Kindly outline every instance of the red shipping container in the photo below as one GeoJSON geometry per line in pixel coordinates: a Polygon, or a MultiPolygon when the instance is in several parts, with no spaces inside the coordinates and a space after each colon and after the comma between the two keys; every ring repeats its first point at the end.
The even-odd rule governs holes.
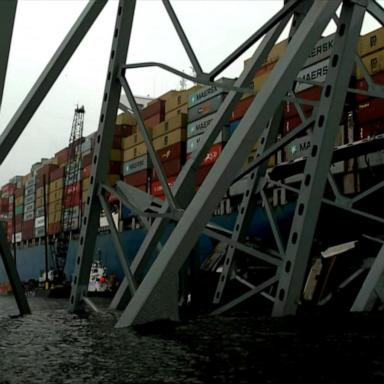
{"type": "Polygon", "coordinates": [[[22,223],[23,221],[23,216],[24,215],[20,214],[15,216],[16,224],[17,225],[22,223]]]}
{"type": "Polygon", "coordinates": [[[148,128],[153,128],[161,122],[164,121],[164,114],[156,114],[144,120],[145,126],[148,128]]]}
{"type": "Polygon", "coordinates": [[[356,124],[363,124],[374,121],[384,118],[384,99],[378,98],[372,98],[357,106],[356,111],[356,124]]]}
{"type": "Polygon", "coordinates": [[[81,204],[81,193],[79,192],[72,194],[71,195],[64,198],[64,207],[67,208],[76,206],[81,204]]]}
{"type": "Polygon", "coordinates": [[[109,174],[120,174],[121,172],[121,162],[115,161],[110,161],[109,164],[109,174]]]}
{"type": "Polygon", "coordinates": [[[183,160],[184,161],[185,160],[186,148],[186,143],[184,142],[180,142],[173,145],[164,148],[158,151],[157,152],[160,159],[160,161],[164,162],[179,158],[183,160]]]}
{"type": "MultiPolygon", "coordinates": [[[[219,143],[214,145],[213,145],[202,162],[200,163],[200,167],[205,167],[203,166],[211,165],[216,162],[217,159],[222,151],[223,147],[224,149],[224,145],[223,143],[219,143]]],[[[193,153],[189,153],[187,157],[188,159],[191,158],[192,154],[193,153]]]]}
{"type": "Polygon", "coordinates": [[[65,189],[64,192],[66,198],[69,195],[77,193],[81,190],[81,184],[82,183],[79,182],[75,183],[65,186],[65,189]]]}
{"type": "Polygon", "coordinates": [[[24,221],[22,225],[23,229],[24,231],[24,229],[29,230],[31,229],[32,231],[34,228],[34,219],[31,220],[25,221],[24,221]]]}
{"type": "Polygon", "coordinates": [[[206,166],[200,167],[202,166],[198,167],[196,174],[196,186],[200,186],[203,182],[205,178],[208,174],[211,169],[213,164],[211,164],[206,166]]]}
{"type": "MultiPolygon", "coordinates": [[[[165,162],[162,163],[162,164],[166,177],[168,177],[176,175],[180,172],[184,163],[185,162],[182,162],[180,158],[178,158],[165,162]]],[[[158,180],[157,174],[155,170],[153,168],[152,177],[153,175],[153,180],[158,180]]]]}
{"type": "Polygon", "coordinates": [[[59,165],[67,163],[68,157],[68,147],[64,148],[55,154],[55,158],[59,161],[58,162],[59,165]]]}
{"type": "Polygon", "coordinates": [[[249,97],[242,99],[235,107],[233,111],[231,116],[230,121],[234,121],[239,119],[243,117],[254,99],[254,96],[249,96],[249,97]]]}
{"type": "MultiPolygon", "coordinates": [[[[374,83],[375,84],[380,85],[384,85],[384,72],[381,72],[371,76],[374,83]]],[[[367,91],[368,87],[367,83],[365,79],[361,79],[357,81],[356,80],[356,84],[355,88],[358,89],[367,91]]],[[[365,95],[360,95],[356,94],[356,102],[361,103],[366,100],[370,98],[369,96],[365,95]]]]}
{"type": "Polygon", "coordinates": [[[376,135],[383,134],[384,132],[384,121],[382,120],[377,120],[379,121],[370,122],[370,123],[358,126],[357,129],[358,139],[363,139],[368,137],[372,137],[376,135]]]}
{"type": "Polygon", "coordinates": [[[50,176],[50,180],[51,182],[62,178],[64,177],[64,167],[59,167],[51,172],[50,176]]]}
{"type": "Polygon", "coordinates": [[[14,194],[16,198],[19,197],[23,196],[24,192],[25,191],[21,188],[16,188],[14,194]]]}
{"type": "Polygon", "coordinates": [[[150,172],[149,174],[148,169],[145,169],[145,170],[137,172],[127,176],[124,176],[124,181],[129,184],[133,186],[138,186],[145,185],[148,181],[149,176],[150,178],[150,172]]]}
{"type": "Polygon", "coordinates": [[[84,178],[82,179],[90,177],[91,170],[91,166],[89,165],[83,168],[82,178],[84,178]]]}
{"type": "Polygon", "coordinates": [[[162,115],[164,120],[165,108],[165,101],[160,99],[157,99],[146,106],[141,112],[141,113],[143,120],[145,120],[156,115],[162,115]]]}
{"type": "Polygon", "coordinates": [[[82,160],[82,164],[84,168],[85,167],[91,164],[92,162],[92,158],[93,154],[92,153],[88,153],[90,154],[85,155],[82,160]]]}
{"type": "Polygon", "coordinates": [[[2,194],[6,194],[11,195],[13,194],[16,188],[16,184],[11,183],[7,183],[9,184],[4,185],[1,189],[2,194]]]}
{"type": "Polygon", "coordinates": [[[129,125],[116,125],[115,128],[114,136],[119,138],[126,137],[132,134],[133,130],[133,127],[129,125]]]}
{"type": "MultiPolygon", "coordinates": [[[[151,184],[151,194],[156,197],[164,195],[164,191],[162,186],[160,182],[158,181],[153,181],[151,184]]],[[[169,177],[167,182],[171,189],[174,185],[177,177],[173,176],[170,177],[169,177]]]]}
{"type": "Polygon", "coordinates": [[[48,178],[51,172],[58,168],[58,165],[54,164],[46,164],[42,166],[36,173],[38,178],[43,176],[44,175],[48,178]]]}
{"type": "MultiPolygon", "coordinates": [[[[318,101],[321,96],[322,88],[315,86],[297,93],[296,97],[301,99],[313,101],[318,101]]],[[[298,114],[296,107],[293,103],[286,103],[284,107],[284,118],[286,119],[294,117],[298,114]]],[[[308,116],[312,112],[313,108],[312,106],[304,104],[300,104],[303,112],[308,116]]]]}
{"type": "Polygon", "coordinates": [[[53,223],[48,225],[48,234],[51,235],[57,234],[61,231],[61,227],[60,223],[53,223]]]}
{"type": "Polygon", "coordinates": [[[116,137],[116,135],[113,139],[112,145],[112,149],[121,149],[121,137],[116,137]]]}
{"type": "MultiPolygon", "coordinates": [[[[292,117],[283,121],[283,135],[285,135],[287,134],[297,127],[303,123],[298,115],[293,117],[292,117]]],[[[313,127],[313,124],[310,126],[308,127],[313,127]]]]}

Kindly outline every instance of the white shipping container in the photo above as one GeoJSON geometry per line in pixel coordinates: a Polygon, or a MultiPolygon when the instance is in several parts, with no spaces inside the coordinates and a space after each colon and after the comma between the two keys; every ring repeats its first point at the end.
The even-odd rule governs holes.
{"type": "Polygon", "coordinates": [[[22,234],[23,233],[19,232],[15,234],[15,236],[12,235],[12,242],[13,244],[16,240],[16,243],[19,242],[23,241],[22,240],[22,234]]]}
{"type": "Polygon", "coordinates": [[[44,227],[45,221],[45,220],[44,216],[39,216],[41,217],[36,217],[35,220],[35,228],[37,228],[44,227]]]}
{"type": "MultiPolygon", "coordinates": [[[[302,69],[299,73],[297,77],[306,80],[321,83],[325,81],[328,72],[329,62],[329,58],[317,63],[312,66],[302,69]]],[[[299,92],[309,88],[314,85],[303,83],[298,83],[295,88],[295,92],[299,92]]]]}
{"type": "Polygon", "coordinates": [[[327,36],[320,39],[319,41],[311,51],[304,65],[304,67],[306,67],[323,60],[329,57],[332,51],[334,45],[334,41],[335,35],[333,34],[328,36],[327,36]]]}

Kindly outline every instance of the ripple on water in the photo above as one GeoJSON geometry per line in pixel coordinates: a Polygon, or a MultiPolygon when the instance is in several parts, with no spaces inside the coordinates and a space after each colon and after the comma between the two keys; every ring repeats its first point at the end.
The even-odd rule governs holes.
{"type": "Polygon", "coordinates": [[[30,304],[35,307],[32,314],[24,317],[12,318],[4,314],[14,312],[14,305],[7,299],[0,298],[0,351],[3,352],[0,362],[1,379],[0,384],[10,383],[14,384],[19,383],[129,383],[146,382],[150,383],[201,382],[192,377],[191,357],[189,352],[177,342],[156,337],[139,335],[133,329],[113,329],[117,317],[112,313],[98,313],[85,317],[69,314],[62,304],[47,308],[43,302],[30,304]]]}

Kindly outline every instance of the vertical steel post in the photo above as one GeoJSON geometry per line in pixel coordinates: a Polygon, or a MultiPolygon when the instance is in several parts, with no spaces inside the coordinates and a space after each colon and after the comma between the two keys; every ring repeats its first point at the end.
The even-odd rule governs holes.
{"type": "MultiPolygon", "coordinates": [[[[236,176],[238,172],[238,164],[243,164],[255,140],[261,135],[262,131],[274,113],[302,67],[306,58],[306,54],[316,43],[327,24],[342,0],[328,1],[317,0],[311,8],[287,48],[285,54],[275,67],[264,85],[255,98],[241,122],[237,128],[236,135],[232,136],[221,155],[213,166],[208,176],[194,197],[135,294],[117,323],[118,327],[146,322],[161,318],[178,319],[178,309],[171,306],[169,302],[175,303],[178,271],[185,261],[203,229],[231,182],[236,176]]],[[[227,110],[225,108],[215,119],[222,118],[227,110]]]]}
{"type": "MultiPolygon", "coordinates": [[[[232,91],[226,97],[206,131],[203,138],[201,147],[194,153],[192,157],[184,166],[177,178],[174,188],[175,198],[181,208],[187,207],[194,195],[196,170],[214,141],[218,134],[220,129],[226,124],[234,107],[241,97],[240,93],[232,91]]],[[[285,24],[288,20],[288,15],[281,22],[270,30],[256,51],[250,63],[235,83],[235,87],[246,87],[252,80],[256,71],[263,63],[284,28],[285,24]]],[[[155,220],[137,253],[132,265],[132,270],[138,282],[143,279],[143,271],[146,267],[151,254],[155,251],[158,244],[168,222],[165,218],[160,218],[155,220]]],[[[124,279],[111,304],[111,308],[117,308],[122,309],[126,304],[128,300],[127,281],[124,279]]],[[[164,213],[168,208],[168,204],[165,204],[164,213]]]]}
{"type": "Polygon", "coordinates": [[[13,198],[12,203],[12,214],[13,234],[12,239],[13,237],[13,256],[15,264],[16,266],[16,201],[15,192],[12,197],[13,198]]]}
{"type": "Polygon", "coordinates": [[[13,29],[16,12],[17,4],[17,0],[10,0],[8,1],[0,1],[0,109],[1,111],[2,100],[5,82],[8,63],[10,48],[12,39],[13,29]]]}
{"type": "Polygon", "coordinates": [[[21,315],[29,314],[31,313],[28,302],[26,298],[24,289],[19,276],[17,272],[15,262],[13,259],[11,252],[5,233],[4,223],[0,223],[0,254],[7,274],[12,288],[13,293],[19,309],[21,315]]]}
{"type": "Polygon", "coordinates": [[[104,92],[103,101],[92,161],[92,167],[90,179],[89,195],[87,199],[85,211],[83,216],[75,265],[75,270],[69,307],[72,312],[78,310],[81,306],[82,297],[87,295],[90,271],[93,259],[101,209],[101,205],[98,195],[99,188],[107,179],[109,159],[113,141],[115,121],[121,93],[121,86],[119,78],[121,68],[126,62],[136,3],[135,0],[128,1],[120,0],[118,6],[117,14],[107,75],[104,92]]]}
{"type": "Polygon", "coordinates": [[[333,52],[331,57],[329,70],[323,90],[318,112],[318,117],[313,130],[311,152],[307,159],[304,171],[304,176],[288,241],[285,260],[279,274],[279,282],[277,292],[277,298],[274,304],[273,315],[280,316],[295,313],[300,300],[320,208],[332,156],[337,133],[341,119],[347,90],[354,63],[354,58],[365,10],[363,6],[350,2],[344,2],[340,21],[336,35],[333,52]]]}
{"type": "Polygon", "coordinates": [[[47,288],[48,282],[48,267],[49,269],[48,262],[48,246],[47,221],[47,209],[46,188],[46,177],[47,176],[43,175],[43,196],[44,216],[44,233],[45,245],[44,243],[45,249],[45,284],[47,288]]]}

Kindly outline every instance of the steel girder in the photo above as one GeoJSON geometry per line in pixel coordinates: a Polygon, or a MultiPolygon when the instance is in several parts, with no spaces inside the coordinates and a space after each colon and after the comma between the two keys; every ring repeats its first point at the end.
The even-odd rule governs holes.
{"type": "MultiPolygon", "coordinates": [[[[0,112],[1,110],[2,99],[6,76],[14,23],[16,12],[17,4],[16,0],[0,2],[0,112]]],[[[25,295],[25,292],[20,280],[17,270],[15,261],[12,255],[10,247],[7,241],[4,225],[1,222],[0,229],[0,254],[14,294],[20,314],[22,315],[30,313],[29,305],[25,295]]]]}
{"type": "MultiPolygon", "coordinates": [[[[164,318],[178,319],[177,307],[169,309],[169,298],[174,304],[176,292],[170,290],[170,286],[177,287],[177,273],[186,260],[199,235],[202,231],[210,216],[238,172],[238,164],[242,164],[251,148],[254,139],[260,137],[264,128],[277,109],[278,105],[290,88],[305,60],[307,52],[313,47],[332,16],[341,2],[337,1],[328,2],[316,1],[309,11],[287,48],[285,54],[276,66],[264,86],[256,96],[252,104],[239,125],[236,134],[230,140],[208,176],[188,206],[162,250],[132,298],[116,326],[123,326],[164,318]]],[[[216,119],[220,119],[225,113],[224,106],[216,115],[216,119]]]]}

